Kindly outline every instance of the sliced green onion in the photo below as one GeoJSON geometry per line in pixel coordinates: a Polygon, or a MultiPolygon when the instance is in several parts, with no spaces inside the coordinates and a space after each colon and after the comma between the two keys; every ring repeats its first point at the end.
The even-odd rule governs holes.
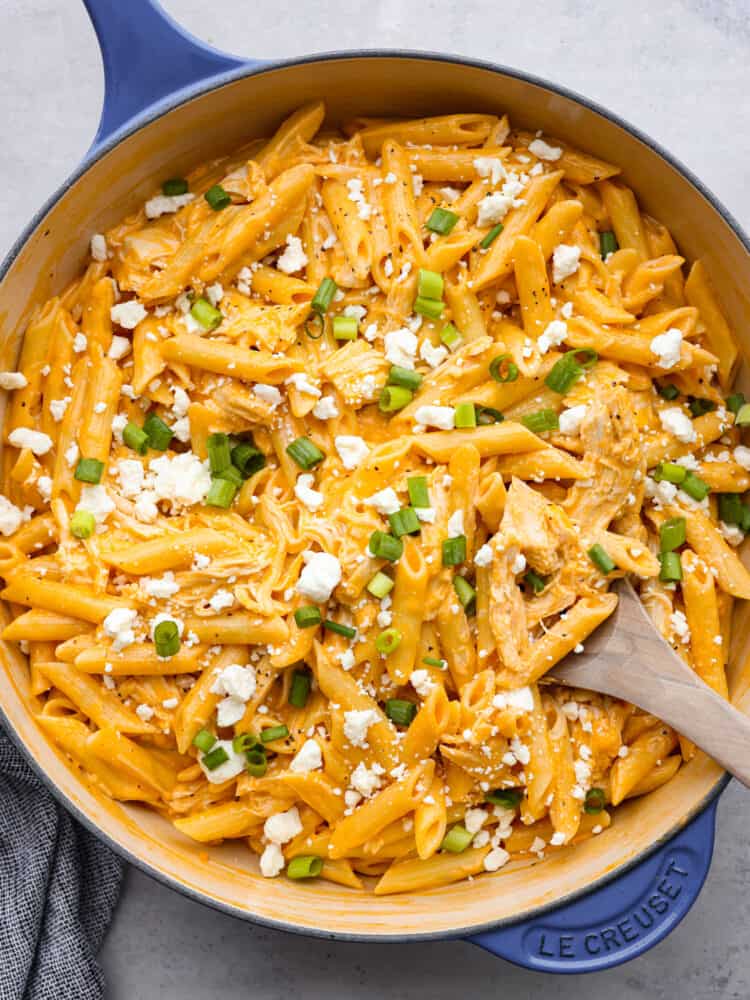
{"type": "Polygon", "coordinates": [[[376,637],[375,646],[378,652],[385,656],[389,655],[397,649],[401,642],[403,637],[401,632],[395,628],[387,628],[376,637]]]}
{"type": "Polygon", "coordinates": [[[498,223],[489,230],[482,239],[479,244],[480,248],[485,250],[488,249],[497,237],[503,230],[503,224],[498,223]]]}
{"type": "Polygon", "coordinates": [[[392,386],[400,386],[415,392],[420,388],[423,380],[422,375],[415,371],[399,366],[395,365],[391,367],[388,378],[388,384],[392,386]]]}
{"type": "Polygon", "coordinates": [[[76,466],[74,474],[74,478],[79,481],[91,484],[99,484],[103,475],[104,467],[104,463],[96,459],[90,458],[80,458],[76,466]]]}
{"type": "Polygon", "coordinates": [[[202,763],[207,770],[213,771],[229,760],[229,755],[223,746],[217,746],[202,757],[202,763]]]}
{"type": "Polygon", "coordinates": [[[261,469],[265,467],[266,461],[265,455],[257,448],[253,445],[247,442],[241,442],[231,449],[231,462],[240,472],[244,478],[249,478],[261,469]]]}
{"type": "Polygon", "coordinates": [[[433,232],[443,235],[449,234],[453,229],[459,220],[459,216],[455,213],[447,209],[441,208],[435,208],[426,222],[426,228],[433,232]]]}
{"type": "Polygon", "coordinates": [[[328,309],[337,290],[337,286],[335,281],[329,277],[325,277],[321,282],[310,304],[312,310],[319,314],[324,314],[328,309]]]}
{"type": "Polygon", "coordinates": [[[237,753],[246,753],[255,750],[261,749],[265,755],[265,751],[259,741],[257,735],[251,732],[246,732],[234,737],[232,741],[233,750],[237,753]]]}
{"type": "Polygon", "coordinates": [[[123,430],[122,437],[125,445],[141,455],[146,455],[148,448],[148,436],[144,430],[132,422],[128,422],[123,430]]]}
{"type": "Polygon", "coordinates": [[[746,401],[743,393],[738,393],[730,396],[726,399],[726,406],[733,414],[737,414],[746,401]]]}
{"type": "Polygon", "coordinates": [[[455,415],[455,427],[459,429],[473,428],[477,426],[477,417],[474,404],[470,402],[463,402],[456,405],[454,409],[455,415]]]}
{"type": "Polygon", "coordinates": [[[418,296],[415,301],[413,307],[414,312],[433,320],[439,319],[442,315],[444,308],[444,304],[442,301],[418,296]]]}
{"type": "Polygon", "coordinates": [[[584,371],[592,367],[598,359],[597,352],[589,348],[582,348],[565,353],[555,364],[545,379],[545,384],[554,391],[561,394],[566,394],[579,379],[583,375],[584,371]]]}
{"type": "Polygon", "coordinates": [[[213,478],[205,500],[205,505],[226,509],[230,507],[233,501],[237,491],[237,485],[233,482],[224,478],[213,478]]]}
{"type": "Polygon", "coordinates": [[[306,705],[311,689],[311,678],[309,672],[300,670],[294,670],[288,698],[289,703],[296,708],[302,708],[306,705]]]}
{"type": "Polygon", "coordinates": [[[333,335],[335,340],[356,340],[358,332],[358,322],[355,316],[344,316],[340,315],[333,318],[333,335]]]}
{"type": "Polygon", "coordinates": [[[180,639],[178,626],[173,620],[166,620],[159,623],[154,630],[153,637],[157,655],[163,658],[174,656],[180,650],[180,639]]]}
{"type": "Polygon", "coordinates": [[[168,448],[173,436],[173,430],[160,418],[154,414],[150,414],[146,419],[143,426],[143,430],[146,434],[149,441],[149,446],[155,450],[164,451],[168,448]]]}
{"type": "Polygon", "coordinates": [[[412,401],[413,397],[413,393],[408,389],[398,386],[385,386],[381,391],[379,399],[379,409],[383,412],[394,412],[402,409],[412,401]]]}
{"type": "Polygon", "coordinates": [[[559,425],[557,413],[551,409],[544,409],[528,414],[521,417],[521,423],[530,430],[535,433],[541,433],[547,431],[558,429],[559,425]]]}
{"type": "Polygon", "coordinates": [[[546,580],[542,577],[532,570],[528,570],[524,577],[524,581],[527,586],[530,587],[534,594],[540,594],[544,589],[546,585],[546,580]]]}
{"type": "Polygon", "coordinates": [[[750,404],[743,404],[737,412],[735,419],[735,425],[741,427],[750,425],[750,404]]]}
{"type": "Polygon", "coordinates": [[[224,433],[219,432],[208,435],[206,444],[210,470],[213,476],[221,472],[232,464],[231,448],[228,435],[224,433]]]}
{"type": "Polygon", "coordinates": [[[400,558],[403,553],[403,543],[401,539],[381,531],[375,531],[370,538],[369,543],[369,549],[373,556],[377,558],[382,558],[394,563],[400,558]]]}
{"type": "Polygon", "coordinates": [[[519,374],[519,370],[509,354],[505,354],[495,357],[491,362],[489,368],[489,375],[498,383],[504,383],[516,381],[519,374]]]}
{"type": "Polygon", "coordinates": [[[325,619],[323,622],[324,629],[349,639],[354,639],[357,634],[357,629],[329,619],[325,619]]]}
{"type": "Polygon", "coordinates": [[[456,537],[443,540],[442,545],[442,566],[452,566],[459,565],[466,560],[467,542],[465,535],[460,535],[456,537]]]}
{"type": "Polygon", "coordinates": [[[441,332],[440,337],[441,342],[453,352],[461,343],[463,339],[460,333],[452,323],[448,323],[441,332]]]}
{"type": "Polygon", "coordinates": [[[603,788],[593,787],[587,792],[584,805],[584,811],[588,814],[598,814],[604,809],[606,802],[606,796],[603,788]]]}
{"type": "Polygon", "coordinates": [[[366,588],[375,598],[381,599],[387,595],[394,588],[394,580],[385,573],[378,571],[367,584],[366,588]]]}
{"type": "Polygon", "coordinates": [[[221,185],[217,184],[207,190],[204,195],[205,199],[214,211],[218,211],[228,206],[231,202],[230,196],[221,185]]]}
{"type": "Polygon", "coordinates": [[[444,660],[433,657],[423,657],[421,662],[427,665],[440,669],[444,669],[446,664],[444,660]]]}
{"type": "Polygon", "coordinates": [[[286,873],[287,877],[294,880],[298,880],[318,877],[323,869],[323,858],[311,855],[309,856],[298,856],[290,860],[287,866],[286,873]]]}
{"type": "Polygon", "coordinates": [[[717,409],[717,404],[712,400],[706,398],[696,397],[692,397],[689,401],[688,405],[693,417],[698,417],[717,409]]]}
{"type": "Polygon", "coordinates": [[[269,727],[261,731],[260,738],[263,744],[288,737],[289,733],[288,727],[284,724],[269,727]]]}
{"type": "Polygon", "coordinates": [[[671,551],[662,553],[659,557],[661,565],[659,577],[660,581],[665,582],[676,582],[682,580],[682,574],[681,559],[679,553],[671,551]]]}
{"type": "Polygon", "coordinates": [[[710,486],[692,471],[688,470],[684,479],[679,487],[693,499],[699,502],[705,499],[710,492],[710,486]]]}
{"type": "Polygon", "coordinates": [[[398,726],[409,726],[413,720],[417,711],[417,707],[413,702],[403,699],[390,699],[385,702],[385,715],[398,726]]]}
{"type": "Polygon", "coordinates": [[[234,484],[238,488],[242,486],[244,479],[240,471],[233,465],[231,465],[216,474],[215,478],[226,480],[234,484]]]}
{"type": "Polygon", "coordinates": [[[94,531],[96,522],[93,514],[85,510],[75,510],[71,516],[70,521],[70,529],[75,538],[85,539],[90,538],[94,531]]]}
{"type": "Polygon", "coordinates": [[[172,178],[165,180],[162,184],[162,193],[168,197],[178,196],[188,192],[188,181],[183,178],[172,178]]]}
{"type": "Polygon", "coordinates": [[[670,401],[676,399],[680,394],[678,387],[671,383],[664,383],[666,384],[657,385],[656,389],[659,395],[666,400],[670,401]]]}
{"type": "Polygon", "coordinates": [[[306,605],[295,610],[294,615],[295,621],[298,627],[302,629],[318,626],[322,621],[322,616],[319,608],[314,605],[306,605]]]}
{"type": "Polygon", "coordinates": [[[192,744],[204,753],[209,752],[216,742],[216,737],[209,731],[205,729],[202,729],[193,737],[192,744]]]}
{"type": "Polygon", "coordinates": [[[418,297],[429,300],[441,301],[444,290],[444,281],[442,275],[437,272],[422,268],[420,268],[418,274],[418,287],[417,291],[418,297]]]}
{"type": "Polygon", "coordinates": [[[600,252],[602,259],[606,259],[609,254],[616,252],[619,248],[619,246],[614,232],[610,231],[599,232],[600,252]]]}
{"type": "Polygon", "coordinates": [[[653,478],[657,481],[667,481],[676,484],[681,484],[684,480],[687,473],[687,468],[677,463],[665,462],[660,464],[654,469],[653,478]]]}
{"type": "Polygon", "coordinates": [[[287,452],[297,465],[306,470],[310,470],[325,458],[325,454],[307,437],[299,437],[288,445],[286,449],[287,452]]]}
{"type": "Polygon", "coordinates": [[[494,408],[482,405],[475,405],[477,423],[481,426],[491,425],[491,424],[503,422],[505,418],[501,411],[494,408]]]}
{"type": "Polygon", "coordinates": [[[407,487],[411,506],[415,508],[426,508],[430,506],[430,499],[428,489],[428,482],[426,476],[416,476],[407,478],[407,487]]]}
{"type": "Polygon", "coordinates": [[[221,311],[217,308],[207,299],[203,297],[199,297],[193,303],[190,310],[191,315],[205,330],[210,331],[215,329],[221,324],[223,317],[221,311]]]}
{"type": "Polygon", "coordinates": [[[722,493],[717,495],[718,505],[718,511],[720,520],[727,524],[741,524],[743,517],[743,505],[739,495],[735,493],[722,493]]]}
{"type": "Polygon", "coordinates": [[[497,789],[490,792],[484,797],[486,802],[508,809],[517,807],[520,803],[523,797],[523,792],[519,789],[508,788],[510,789],[497,789]]]}
{"type": "Polygon", "coordinates": [[[750,530],[750,508],[747,504],[743,504],[743,510],[742,519],[739,526],[743,532],[747,534],[750,530]]]}
{"type": "Polygon", "coordinates": [[[597,543],[589,549],[587,554],[591,560],[603,574],[607,575],[617,568],[615,563],[606,551],[601,544],[597,543]]]}
{"type": "Polygon", "coordinates": [[[466,579],[459,575],[453,577],[453,586],[456,593],[461,604],[467,613],[474,607],[476,599],[476,591],[466,579]]]}
{"type": "Polygon", "coordinates": [[[473,839],[473,834],[469,833],[463,824],[456,824],[446,833],[440,846],[441,850],[456,854],[460,854],[466,850],[473,839]]]}
{"type": "Polygon", "coordinates": [[[259,778],[264,776],[267,771],[268,763],[264,749],[254,749],[246,752],[246,771],[253,777],[259,778]]]}
{"type": "Polygon", "coordinates": [[[420,523],[415,511],[412,507],[405,507],[387,516],[393,533],[398,538],[404,535],[414,534],[420,532],[420,523]]]}
{"type": "Polygon", "coordinates": [[[324,332],[325,325],[322,313],[314,313],[306,318],[305,323],[305,332],[309,339],[316,340],[320,339],[324,332]],[[316,333],[310,328],[314,326],[316,333]]]}
{"type": "Polygon", "coordinates": [[[664,521],[660,527],[660,549],[661,553],[667,553],[675,550],[685,543],[686,539],[686,521],[684,517],[678,517],[664,521]]]}

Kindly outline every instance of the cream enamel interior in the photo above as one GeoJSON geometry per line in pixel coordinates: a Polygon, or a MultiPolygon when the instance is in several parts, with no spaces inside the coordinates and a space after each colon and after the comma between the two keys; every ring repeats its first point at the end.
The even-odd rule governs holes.
{"type": "MultiPolygon", "coordinates": [[[[182,170],[257,135],[269,134],[281,119],[306,100],[325,98],[331,123],[355,114],[410,115],[456,111],[508,112],[514,125],[544,129],[624,168],[624,178],[635,190],[644,209],[668,225],[686,258],[704,257],[732,328],[750,347],[750,255],[730,225],[694,185],[649,146],[593,110],[540,86],[489,69],[427,57],[345,57],[285,66],[240,79],[197,97],[146,125],[97,160],[50,209],[23,246],[0,285],[1,366],[13,369],[30,306],[60,291],[83,267],[91,234],[108,228],[152,192],[161,177],[179,175],[182,170]]],[[[545,861],[510,866],[495,875],[419,894],[375,897],[319,881],[313,885],[260,878],[253,855],[241,844],[209,849],[189,841],[150,809],[114,804],[89,790],[42,734],[33,719],[25,663],[17,650],[1,643],[6,673],[0,676],[0,706],[15,733],[61,796],[113,842],[172,885],[245,916],[304,931],[362,937],[417,936],[464,933],[498,922],[530,915],[534,910],[576,893],[627,864],[688,820],[721,780],[721,769],[700,755],[657,793],[619,808],[611,828],[582,845],[555,853],[545,861]]],[[[736,614],[730,664],[730,685],[736,704],[750,714],[750,641],[747,608],[736,614]]],[[[747,392],[750,383],[743,369],[739,383],[747,392]]]]}

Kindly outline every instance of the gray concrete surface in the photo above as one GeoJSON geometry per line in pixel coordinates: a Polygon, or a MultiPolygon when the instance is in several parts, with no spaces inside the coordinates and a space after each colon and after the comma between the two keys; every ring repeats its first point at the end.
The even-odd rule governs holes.
{"type": "MultiPolygon", "coordinates": [[[[403,0],[166,0],[166,7],[193,32],[239,54],[276,57],[358,46],[395,46],[452,51],[528,69],[590,95],[662,141],[709,185],[744,225],[750,228],[747,163],[750,156],[750,102],[747,98],[750,31],[747,0],[514,0],[408,3],[403,0]]],[[[750,958],[747,941],[750,895],[748,840],[750,798],[734,783],[720,802],[715,860],[705,890],[684,923],[657,949],[620,969],[592,976],[551,979],[519,970],[461,942],[373,946],[326,943],[253,928],[190,902],[133,871],[129,875],[121,904],[102,954],[112,1000],[201,1000],[205,997],[328,1000],[351,997],[450,1000],[461,994],[472,1000],[501,996],[525,1000],[553,992],[558,1000],[600,998],[604,991],[609,1000],[746,1000],[750,995],[750,958]]],[[[101,72],[94,38],[80,0],[0,0],[0,250],[4,251],[36,207],[79,160],[95,129],[101,92],[101,72]]]]}

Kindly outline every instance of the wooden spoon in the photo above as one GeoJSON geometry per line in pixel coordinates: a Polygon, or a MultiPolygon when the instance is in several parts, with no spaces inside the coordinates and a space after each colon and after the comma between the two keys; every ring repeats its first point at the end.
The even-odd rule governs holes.
{"type": "Polygon", "coordinates": [[[567,656],[546,675],[545,679],[614,696],[636,705],[662,720],[703,750],[745,785],[750,787],[750,719],[718,695],[687,666],[657,631],[631,584],[622,579],[615,586],[619,599],[615,612],[586,640],[584,652],[567,656]]]}

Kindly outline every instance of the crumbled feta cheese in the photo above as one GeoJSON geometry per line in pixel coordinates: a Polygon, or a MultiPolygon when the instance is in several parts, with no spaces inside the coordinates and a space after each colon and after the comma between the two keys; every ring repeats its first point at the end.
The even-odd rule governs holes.
{"type": "Polygon", "coordinates": [[[567,336],[567,324],[562,320],[553,320],[547,326],[536,342],[540,354],[544,355],[553,347],[562,344],[567,336]]]}
{"type": "Polygon", "coordinates": [[[363,500],[366,505],[373,506],[379,514],[386,515],[394,513],[400,509],[401,505],[400,501],[395,491],[391,487],[387,487],[363,500]]]}
{"type": "Polygon", "coordinates": [[[315,478],[313,474],[302,474],[297,477],[294,489],[295,495],[300,502],[309,510],[313,512],[317,511],[324,503],[324,497],[322,493],[313,489],[315,478]]]}
{"type": "Polygon", "coordinates": [[[97,523],[103,523],[115,508],[115,504],[109,496],[105,487],[100,484],[92,485],[84,484],[81,489],[81,497],[75,509],[87,511],[93,515],[97,523]]]}
{"type": "Polygon", "coordinates": [[[306,373],[303,372],[299,373],[295,373],[285,380],[285,384],[291,384],[301,393],[310,395],[319,398],[321,395],[321,390],[310,381],[306,373]]]}
{"type": "Polygon", "coordinates": [[[659,418],[663,428],[674,436],[680,441],[684,443],[691,443],[697,440],[697,436],[691,420],[680,406],[665,408],[659,412],[659,418]]]}
{"type": "Polygon", "coordinates": [[[487,820],[488,814],[486,810],[482,808],[477,807],[467,809],[464,815],[464,826],[468,833],[473,835],[479,832],[479,831],[487,820]]]}
{"type": "Polygon", "coordinates": [[[148,200],[145,204],[145,212],[148,219],[155,219],[166,214],[172,214],[176,212],[187,204],[194,200],[196,194],[189,192],[183,194],[170,196],[162,195],[158,195],[148,200]]]}
{"type": "Polygon", "coordinates": [[[292,235],[287,235],[286,240],[286,248],[277,261],[277,267],[285,273],[290,274],[300,270],[306,266],[308,262],[307,256],[303,248],[300,238],[292,235]]]}
{"type": "Polygon", "coordinates": [[[579,246],[560,244],[554,249],[553,256],[553,281],[556,285],[578,271],[581,253],[579,246]]]}
{"type": "Polygon", "coordinates": [[[49,402],[49,410],[55,422],[58,423],[62,421],[66,411],[71,401],[71,396],[66,396],[60,399],[51,399],[49,402]]]}
{"type": "Polygon", "coordinates": [[[346,469],[351,470],[357,468],[367,457],[370,450],[363,438],[355,435],[337,435],[334,440],[335,447],[343,464],[346,469]]]}
{"type": "Polygon", "coordinates": [[[409,682],[420,697],[425,699],[429,696],[435,685],[428,670],[422,668],[418,668],[410,673],[409,682]]]}
{"type": "Polygon", "coordinates": [[[426,362],[432,368],[436,368],[445,360],[449,353],[446,347],[441,345],[436,347],[426,338],[420,346],[419,352],[420,358],[426,362]]]}
{"type": "Polygon", "coordinates": [[[155,713],[153,708],[145,703],[140,703],[135,710],[136,714],[143,722],[149,722],[153,717],[155,713]]]}
{"type": "Polygon", "coordinates": [[[485,179],[489,179],[492,186],[496,185],[507,177],[507,174],[502,161],[498,157],[481,156],[473,159],[473,165],[479,177],[485,179]]]}
{"type": "Polygon", "coordinates": [[[53,441],[47,434],[26,428],[16,428],[8,435],[8,440],[11,445],[20,449],[30,449],[34,455],[44,456],[52,447],[53,441]]]}
{"type": "Polygon", "coordinates": [[[462,509],[458,509],[449,518],[447,526],[448,538],[455,538],[464,534],[464,513],[462,509]]]}
{"type": "Polygon", "coordinates": [[[264,834],[268,841],[275,844],[282,845],[286,844],[301,832],[303,828],[297,807],[293,805],[289,810],[270,816],[264,823],[264,834]]]}
{"type": "Polygon", "coordinates": [[[383,767],[375,762],[369,770],[363,761],[352,772],[350,780],[351,786],[365,798],[369,798],[382,787],[381,775],[385,772],[383,767]]]}
{"type": "Polygon", "coordinates": [[[170,571],[165,571],[162,577],[142,577],[140,581],[140,588],[150,597],[166,600],[172,597],[181,589],[175,579],[174,572],[170,571]]]}
{"type": "MultiPolygon", "coordinates": [[[[357,178],[353,178],[347,181],[348,197],[350,201],[357,205],[359,218],[363,220],[367,220],[371,217],[372,211],[372,207],[367,201],[363,192],[363,183],[361,179],[357,178]]],[[[386,183],[392,183],[387,179],[390,174],[385,179],[386,183]]]]}
{"type": "Polygon", "coordinates": [[[228,759],[212,770],[208,769],[204,763],[205,753],[199,753],[198,761],[205,776],[211,784],[221,784],[239,775],[245,771],[247,762],[244,753],[239,753],[234,750],[232,740],[217,740],[212,747],[212,751],[220,748],[224,750],[228,759]]]}
{"type": "Polygon", "coordinates": [[[475,565],[481,567],[487,567],[491,565],[493,560],[493,551],[491,545],[484,543],[475,554],[474,561],[475,565]]]}
{"type": "Polygon", "coordinates": [[[108,251],[106,239],[103,234],[96,233],[91,236],[90,243],[90,252],[92,259],[101,262],[107,260],[108,255],[108,251]]]}
{"type": "Polygon", "coordinates": [[[51,497],[52,485],[52,481],[51,477],[44,475],[40,475],[36,481],[36,485],[41,498],[44,502],[48,502],[51,497]]]}
{"type": "Polygon", "coordinates": [[[270,878],[276,877],[284,870],[286,863],[283,853],[277,844],[271,843],[266,846],[260,857],[259,864],[260,870],[263,877],[270,878]]]}
{"type": "Polygon", "coordinates": [[[522,712],[531,712],[534,708],[534,704],[533,693],[530,687],[526,686],[517,689],[500,692],[494,696],[492,704],[494,708],[499,709],[512,708],[517,709],[522,712]]]}
{"type": "Polygon", "coordinates": [[[424,426],[430,426],[446,430],[454,429],[455,423],[455,411],[453,407],[434,405],[424,405],[417,408],[414,414],[414,418],[417,423],[424,426]]]}
{"type": "Polygon", "coordinates": [[[529,151],[540,159],[550,161],[556,161],[562,156],[563,150],[559,147],[555,147],[550,145],[540,138],[535,138],[529,145],[529,151]]]}
{"type": "Polygon", "coordinates": [[[16,506],[4,495],[0,494],[0,531],[5,537],[13,534],[27,518],[25,516],[23,511],[16,506]]]}
{"type": "Polygon", "coordinates": [[[328,600],[335,588],[341,581],[341,566],[339,560],[329,553],[322,552],[305,554],[306,562],[295,588],[297,592],[306,596],[317,603],[322,603],[328,600]]]}
{"type": "Polygon", "coordinates": [[[450,186],[446,186],[439,189],[439,191],[443,198],[447,203],[452,204],[457,201],[461,194],[461,191],[450,186]]]}
{"type": "Polygon", "coordinates": [[[75,335],[73,342],[73,349],[75,353],[83,353],[87,348],[88,341],[86,336],[80,332],[75,335]]]}
{"type": "Polygon", "coordinates": [[[28,385],[28,381],[22,373],[18,372],[0,372],[0,388],[10,391],[26,387],[28,385]]]}
{"type": "Polygon", "coordinates": [[[321,750],[317,742],[313,739],[307,739],[290,763],[289,768],[292,772],[299,773],[308,773],[321,768],[323,763],[321,750]]]}
{"type": "Polygon", "coordinates": [[[175,504],[185,506],[202,503],[212,483],[208,464],[201,461],[198,456],[189,451],[172,456],[163,455],[149,462],[149,485],[158,500],[167,500],[175,504]]]}
{"type": "Polygon", "coordinates": [[[650,348],[659,360],[659,367],[669,370],[679,363],[681,355],[682,333],[679,329],[669,328],[663,333],[654,337],[650,343],[650,348]]]}
{"type": "Polygon", "coordinates": [[[569,435],[573,435],[578,434],[582,422],[586,415],[587,407],[584,403],[562,411],[559,415],[559,429],[562,434],[569,435]]]}
{"type": "Polygon", "coordinates": [[[320,420],[326,420],[335,418],[339,416],[339,412],[335,398],[334,396],[322,396],[312,409],[313,416],[320,420]]]}
{"type": "Polygon", "coordinates": [[[513,573],[516,574],[522,573],[526,569],[526,565],[527,565],[525,556],[521,553],[519,553],[515,556],[513,564],[511,568],[513,573]]]}
{"type": "Polygon", "coordinates": [[[673,632],[678,636],[683,643],[687,644],[690,640],[690,629],[685,615],[682,611],[676,610],[670,614],[670,620],[673,632]]]}
{"type": "Polygon", "coordinates": [[[105,618],[102,624],[105,634],[113,639],[112,647],[117,653],[135,642],[134,626],[138,617],[137,611],[127,608],[114,608],[105,618]]]}
{"type": "Polygon", "coordinates": [[[561,308],[561,314],[566,320],[571,318],[573,314],[573,302],[569,301],[565,302],[561,308]]]}
{"type": "Polygon", "coordinates": [[[512,198],[500,192],[495,192],[486,195],[478,202],[477,223],[478,227],[485,227],[495,225],[503,220],[512,206],[513,202],[512,198]]]}
{"type": "Polygon", "coordinates": [[[135,459],[122,459],[117,462],[115,471],[120,485],[120,491],[122,495],[128,498],[136,498],[141,492],[143,488],[145,476],[144,469],[142,463],[135,459]]]}
{"type": "Polygon", "coordinates": [[[282,399],[281,393],[275,386],[258,383],[253,386],[252,393],[264,402],[269,404],[273,410],[281,403],[282,399]]]}
{"type": "Polygon", "coordinates": [[[733,455],[734,461],[738,463],[743,468],[750,471],[750,448],[740,445],[739,445],[734,448],[733,455]]]}
{"type": "Polygon", "coordinates": [[[214,613],[219,614],[223,611],[233,606],[235,602],[234,596],[229,590],[220,588],[213,594],[208,603],[214,613]]]}
{"type": "Polygon", "coordinates": [[[436,512],[434,508],[430,507],[423,508],[414,508],[415,513],[419,521],[423,523],[428,523],[430,524],[435,523],[436,517],[436,512]]]}
{"type": "Polygon", "coordinates": [[[113,322],[126,329],[133,329],[148,316],[147,311],[141,303],[134,299],[112,306],[110,310],[110,317],[113,322]]]}
{"type": "Polygon", "coordinates": [[[415,366],[415,360],[418,347],[418,340],[414,333],[407,328],[401,328],[385,334],[384,340],[385,352],[385,357],[391,364],[413,370],[415,366]]]}
{"type": "Polygon", "coordinates": [[[378,713],[373,709],[366,709],[362,710],[352,710],[344,712],[344,723],[343,730],[346,738],[353,747],[367,748],[367,735],[369,727],[381,721],[378,713]]]}
{"type": "Polygon", "coordinates": [[[559,831],[555,831],[549,841],[551,846],[561,846],[565,844],[565,834],[559,831]]]}

